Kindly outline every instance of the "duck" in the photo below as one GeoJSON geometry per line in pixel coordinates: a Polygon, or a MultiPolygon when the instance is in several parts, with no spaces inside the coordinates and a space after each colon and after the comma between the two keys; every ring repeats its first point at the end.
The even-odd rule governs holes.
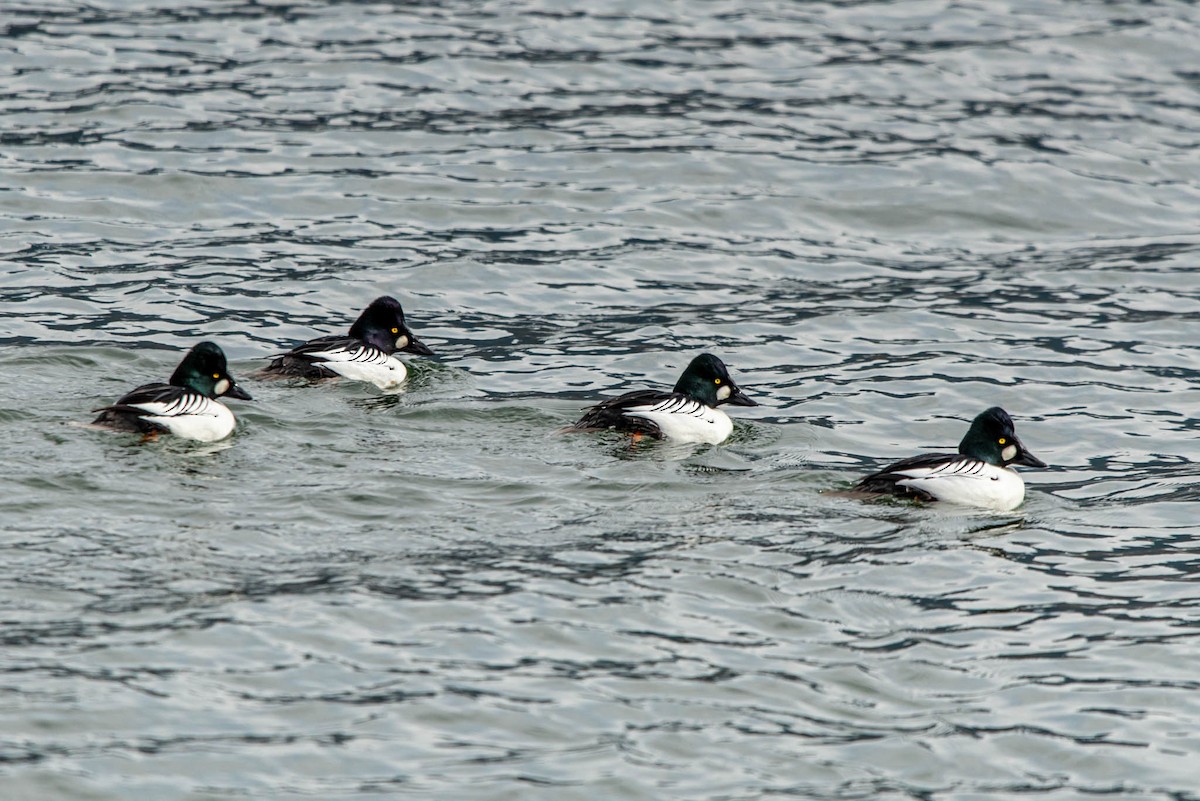
{"type": "Polygon", "coordinates": [[[394,389],[404,382],[408,372],[405,364],[392,355],[398,351],[422,355],[433,355],[433,351],[417,339],[406,324],[401,303],[391,296],[381,296],[373,301],[364,309],[345,336],[334,335],[312,339],[275,358],[261,373],[265,375],[294,376],[318,380],[338,377],[370,383],[383,390],[394,389]]]}
{"type": "Polygon", "coordinates": [[[758,406],[757,402],[746,396],[731,377],[725,364],[715,355],[704,353],[693,358],[680,376],[671,392],[656,390],[636,390],[605,400],[589,409],[567,431],[615,430],[633,434],[635,439],[643,436],[680,442],[719,444],[729,437],[733,429],[732,419],[717,406],[727,404],[741,406],[758,406]]]}
{"type": "Polygon", "coordinates": [[[960,443],[956,454],[936,453],[916,456],[901,460],[863,478],[853,487],[854,491],[875,494],[885,494],[931,502],[937,501],[998,511],[1012,511],[1024,501],[1025,484],[1013,465],[1042,468],[1048,465],[1028,451],[1016,435],[1012,418],[1002,407],[990,408],[976,416],[960,443]]]}
{"type": "Polygon", "coordinates": [[[220,346],[206,340],[191,348],[176,368],[167,383],[151,383],[136,388],[122,396],[112,405],[93,410],[99,413],[92,425],[117,431],[140,432],[149,440],[163,433],[201,442],[215,442],[226,438],[234,431],[236,420],[231,410],[218,400],[219,396],[252,401],[251,395],[239,386],[228,371],[226,358],[220,346]]]}

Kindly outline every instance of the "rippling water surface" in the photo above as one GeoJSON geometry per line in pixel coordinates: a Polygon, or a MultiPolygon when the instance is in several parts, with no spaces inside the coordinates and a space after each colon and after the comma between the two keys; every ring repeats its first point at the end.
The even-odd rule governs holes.
{"type": "Polygon", "coordinates": [[[1179,2],[740,2],[145,3],[87,3],[6,3],[0,16],[0,407],[5,479],[0,504],[0,783],[4,799],[448,798],[461,799],[1198,799],[1200,499],[1200,158],[1200,11],[1179,2]],[[861,502],[827,493],[898,456],[955,446],[970,418],[992,404],[1008,408],[1026,445],[1052,467],[1027,472],[1027,503],[1010,515],[861,502]],[[555,436],[590,399],[636,387],[667,386],[700,350],[719,353],[760,408],[734,409],[736,433],[723,447],[635,446],[607,436],[555,436]],[[219,342],[256,401],[232,403],[240,430],[219,445],[153,442],[78,427],[127,388],[167,377],[184,350],[204,337],[219,342]],[[342,331],[373,296],[394,293],[437,358],[415,360],[406,392],[265,382],[248,377],[271,354],[312,336],[342,331]]]}

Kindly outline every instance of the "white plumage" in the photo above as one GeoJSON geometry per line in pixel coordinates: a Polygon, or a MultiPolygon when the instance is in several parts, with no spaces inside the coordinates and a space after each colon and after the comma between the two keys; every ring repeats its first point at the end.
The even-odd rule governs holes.
{"type": "Polygon", "coordinates": [[[132,403],[128,406],[145,411],[143,417],[148,421],[162,426],[175,435],[204,442],[214,442],[229,436],[234,430],[236,423],[233,413],[221,403],[193,392],[189,392],[172,401],[132,403]]]}
{"type": "Polygon", "coordinates": [[[961,459],[929,467],[916,467],[894,470],[895,474],[907,477],[896,481],[897,485],[909,487],[927,493],[940,501],[1004,511],[1014,509],[1022,503],[1025,492],[1024,483],[1017,471],[1010,468],[996,466],[980,460],[970,459],[961,459]]]}
{"type": "Polygon", "coordinates": [[[684,397],[674,396],[652,405],[631,407],[623,411],[623,415],[642,418],[654,422],[665,438],[683,442],[722,443],[733,431],[733,421],[721,410],[684,397]]]}
{"type": "Polygon", "coordinates": [[[351,348],[338,348],[322,351],[316,351],[309,354],[320,366],[328,369],[347,379],[367,382],[385,390],[392,389],[403,383],[407,375],[407,369],[403,362],[372,346],[365,345],[351,348]]]}

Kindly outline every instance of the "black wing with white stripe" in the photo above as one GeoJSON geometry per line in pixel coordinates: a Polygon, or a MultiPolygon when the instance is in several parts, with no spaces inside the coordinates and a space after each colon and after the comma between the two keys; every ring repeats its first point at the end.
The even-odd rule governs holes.
{"type": "Polygon", "coordinates": [[[387,359],[387,354],[357,338],[340,336],[329,336],[315,339],[298,346],[287,353],[276,357],[264,371],[315,379],[336,377],[340,374],[322,365],[335,361],[348,362],[377,363],[387,359]]]}
{"type": "Polygon", "coordinates": [[[187,388],[161,383],[155,383],[138,387],[120,398],[115,404],[95,410],[100,413],[93,423],[117,430],[151,433],[155,432],[164,433],[170,430],[146,418],[150,416],[157,417],[171,417],[203,413],[213,401],[201,394],[187,388]]]}
{"type": "Polygon", "coordinates": [[[892,494],[903,497],[913,497],[928,501],[937,500],[930,493],[919,488],[896,483],[919,476],[965,476],[981,475],[988,465],[983,461],[959,454],[927,454],[904,459],[862,479],[855,485],[854,490],[875,493],[892,494]]]}
{"type": "Polygon", "coordinates": [[[659,426],[651,420],[627,414],[630,410],[652,411],[661,413],[703,415],[706,406],[684,395],[653,390],[640,390],[627,393],[604,401],[591,408],[570,428],[581,431],[614,429],[620,431],[643,434],[655,438],[664,437],[659,426]]]}

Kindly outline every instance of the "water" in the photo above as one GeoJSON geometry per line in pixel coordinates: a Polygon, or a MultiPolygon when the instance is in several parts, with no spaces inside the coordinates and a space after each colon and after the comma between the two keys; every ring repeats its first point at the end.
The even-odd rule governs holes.
{"type": "Polygon", "coordinates": [[[590,7],[537,1],[411,4],[200,3],[7,4],[0,16],[0,286],[3,461],[0,692],[0,794],[5,799],[453,798],[458,799],[1198,799],[1197,754],[1200,390],[1198,10],[1187,3],[629,3],[590,7]],[[296,341],[345,329],[362,305],[383,292],[402,298],[414,332],[436,350],[398,395],[352,386],[303,387],[244,379],[254,403],[231,402],[241,427],[223,444],[149,443],[76,426],[128,388],[168,376],[184,350],[203,337],[219,342],[241,378],[296,341]],[[954,446],[973,415],[997,403],[1012,412],[1025,444],[1052,468],[1027,472],[1027,504],[1010,515],[863,503],[828,493],[895,457],[954,446]],[[718,352],[760,407],[734,409],[735,435],[724,447],[629,446],[618,438],[555,436],[592,399],[636,387],[667,386],[700,350],[718,352]]]}

